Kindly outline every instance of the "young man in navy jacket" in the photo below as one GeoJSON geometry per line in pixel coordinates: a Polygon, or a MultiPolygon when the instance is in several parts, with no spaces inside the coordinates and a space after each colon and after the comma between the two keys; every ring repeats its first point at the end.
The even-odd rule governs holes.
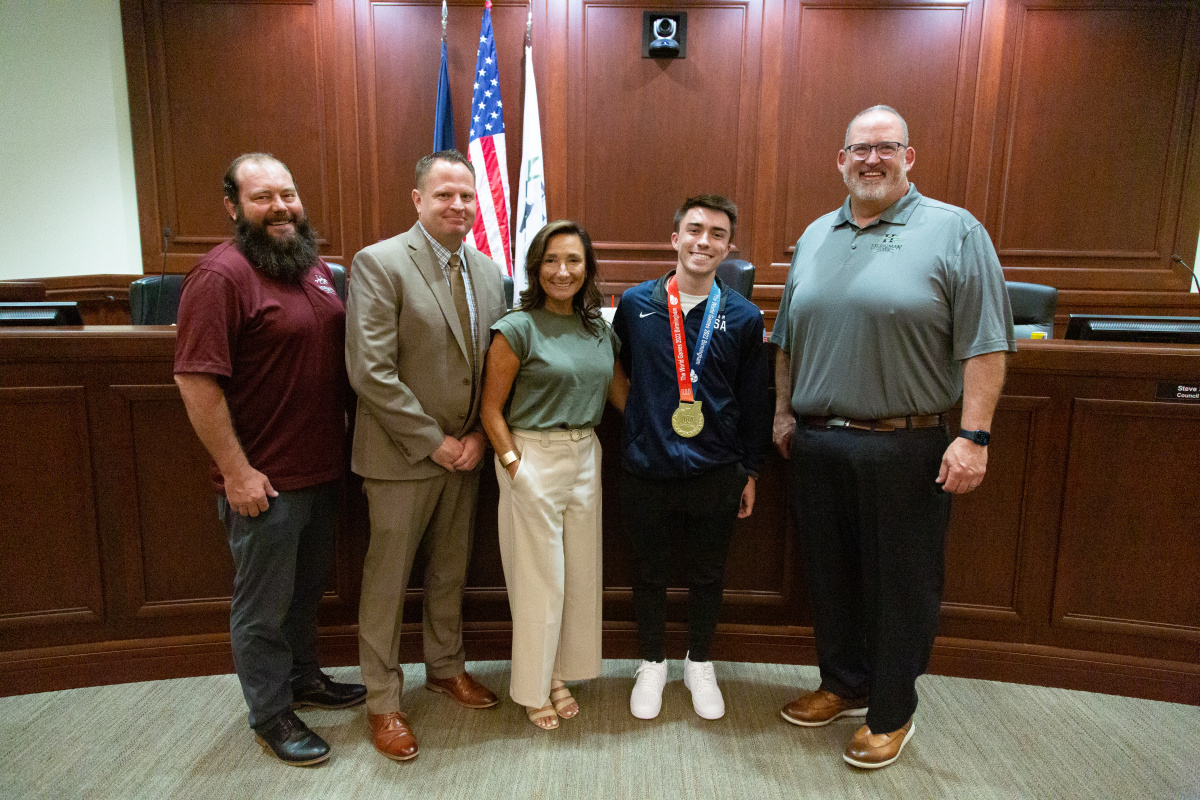
{"type": "Polygon", "coordinates": [[[769,367],[763,339],[761,311],[716,277],[716,268],[727,255],[736,229],[737,207],[730,199],[713,194],[689,198],[675,215],[672,244],[678,255],[676,268],[663,277],[639,285],[623,293],[613,324],[622,343],[621,362],[631,382],[624,418],[620,499],[624,524],[631,543],[635,575],[633,593],[642,661],[629,705],[635,718],[652,719],[658,715],[668,672],[664,644],[666,593],[673,535],[678,531],[687,549],[689,651],[684,663],[684,682],[691,692],[694,709],[702,718],[717,719],[724,715],[724,704],[708,655],[720,610],[725,563],[736,518],[749,517],[754,507],[756,475],[769,448],[773,409],[768,390],[769,367]]]}

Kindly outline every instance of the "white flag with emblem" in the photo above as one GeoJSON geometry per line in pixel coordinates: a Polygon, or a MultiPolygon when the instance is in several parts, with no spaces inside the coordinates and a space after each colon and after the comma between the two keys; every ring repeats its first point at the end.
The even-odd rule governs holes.
{"type": "Polygon", "coordinates": [[[531,33],[532,15],[530,11],[526,34],[525,57],[525,89],[523,123],[522,152],[516,220],[516,231],[513,257],[514,305],[519,302],[519,295],[527,286],[525,264],[525,257],[532,238],[547,222],[544,166],[542,158],[539,112],[533,65],[531,33]]]}

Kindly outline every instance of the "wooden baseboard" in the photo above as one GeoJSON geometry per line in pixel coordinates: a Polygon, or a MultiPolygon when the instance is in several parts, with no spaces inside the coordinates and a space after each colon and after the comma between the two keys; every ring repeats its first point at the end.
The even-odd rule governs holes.
{"type": "MultiPolygon", "coordinates": [[[[929,670],[933,674],[1065,688],[1195,705],[1200,705],[1200,665],[1047,647],[938,637],[929,670]]],[[[0,696],[139,681],[228,673],[234,670],[227,633],[163,639],[123,641],[12,652],[0,655],[0,696]]],[[[721,626],[712,651],[713,659],[762,663],[816,664],[816,652],[810,628],[762,628],[755,626],[721,626]]],[[[470,660],[504,660],[510,658],[510,630],[506,624],[469,624],[463,634],[470,660]]],[[[330,667],[358,664],[357,626],[321,629],[319,644],[322,662],[330,667]]],[[[638,655],[636,630],[632,623],[607,623],[604,629],[604,657],[636,659],[638,655]]],[[[420,625],[407,625],[399,657],[404,664],[422,661],[420,625]]],[[[687,645],[684,626],[673,624],[667,630],[668,658],[683,658],[687,645]]]]}

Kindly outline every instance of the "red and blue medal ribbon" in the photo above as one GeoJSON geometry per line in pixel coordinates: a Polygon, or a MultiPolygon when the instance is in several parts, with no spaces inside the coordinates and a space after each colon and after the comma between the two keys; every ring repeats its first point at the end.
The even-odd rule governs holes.
{"type": "Polygon", "coordinates": [[[693,381],[692,374],[698,382],[701,370],[715,326],[719,308],[720,290],[715,281],[710,288],[706,309],[697,341],[694,355],[689,366],[683,316],[675,275],[667,281],[668,310],[680,397],[683,402],[694,403],[693,381]]]}

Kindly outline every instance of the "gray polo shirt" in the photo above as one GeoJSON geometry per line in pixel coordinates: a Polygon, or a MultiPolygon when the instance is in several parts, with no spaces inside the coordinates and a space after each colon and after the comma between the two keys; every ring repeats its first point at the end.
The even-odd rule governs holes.
{"type": "Polygon", "coordinates": [[[798,240],[771,339],[789,355],[793,411],[799,415],[834,415],[865,419],[943,412],[955,404],[962,394],[962,360],[994,351],[1015,351],[1011,312],[1002,269],[986,229],[966,210],[923,197],[912,184],[907,194],[864,229],[854,224],[849,202],[812,223],[798,240]]]}

